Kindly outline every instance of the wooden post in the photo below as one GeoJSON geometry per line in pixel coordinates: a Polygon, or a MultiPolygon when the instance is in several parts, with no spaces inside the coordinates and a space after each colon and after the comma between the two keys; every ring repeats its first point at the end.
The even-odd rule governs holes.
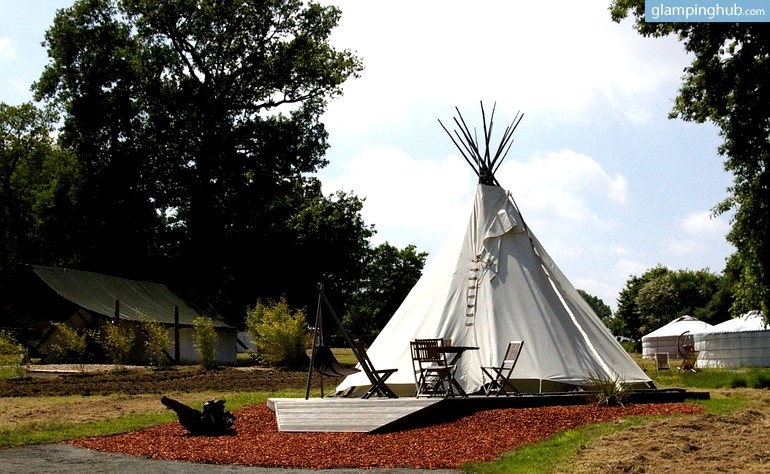
{"type": "Polygon", "coordinates": [[[175,346],[174,353],[174,359],[176,364],[179,365],[180,363],[180,336],[179,313],[179,307],[175,305],[174,316],[174,342],[175,346]]]}

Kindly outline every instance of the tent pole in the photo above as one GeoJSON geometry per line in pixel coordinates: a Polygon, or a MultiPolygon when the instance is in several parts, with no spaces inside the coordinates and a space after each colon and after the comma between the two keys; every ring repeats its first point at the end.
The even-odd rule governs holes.
{"type": "MultiPolygon", "coordinates": [[[[313,332],[313,336],[311,348],[310,362],[308,372],[306,388],[306,393],[305,400],[309,398],[312,374],[315,360],[315,350],[317,345],[319,325],[321,320],[321,297],[323,290],[323,283],[318,283],[317,287],[318,291],[317,309],[313,332]]],[[[323,378],[321,378],[321,395],[323,398],[323,378]]]]}
{"type": "Polygon", "coordinates": [[[180,335],[179,312],[179,306],[175,306],[174,311],[174,360],[176,365],[180,365],[181,354],[180,343],[180,335]]]}
{"type": "Polygon", "coordinates": [[[362,355],[360,354],[356,345],[348,334],[324,293],[322,286],[319,291],[319,292],[336,324],[342,333],[345,340],[355,356],[359,364],[366,374],[368,379],[372,384],[376,384],[376,379],[368,366],[365,362],[362,355]]]}

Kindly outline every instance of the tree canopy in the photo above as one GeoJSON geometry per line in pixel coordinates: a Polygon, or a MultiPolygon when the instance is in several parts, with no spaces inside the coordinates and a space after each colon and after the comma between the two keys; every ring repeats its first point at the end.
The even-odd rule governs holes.
{"type": "Polygon", "coordinates": [[[421,276],[427,253],[417,252],[414,246],[410,245],[403,249],[399,249],[386,242],[372,249],[367,255],[364,275],[359,286],[352,294],[351,301],[343,317],[343,323],[351,333],[361,336],[377,335],[394,314],[421,276]]]}
{"type": "Polygon", "coordinates": [[[606,323],[612,316],[612,311],[610,307],[600,298],[596,296],[592,295],[581,289],[577,289],[577,291],[580,295],[589,305],[599,317],[602,321],[606,323]]]}
{"type": "Polygon", "coordinates": [[[630,277],[618,298],[618,308],[608,325],[617,334],[640,342],[642,336],[666,324],[677,317],[689,315],[711,324],[716,324],[727,319],[732,300],[724,294],[730,291],[724,286],[733,283],[706,270],[673,270],[659,265],[647,271],[642,275],[630,277]]]}
{"type": "Polygon", "coordinates": [[[58,211],[71,208],[79,180],[79,167],[73,156],[57,146],[52,134],[55,115],[48,109],[39,109],[29,102],[15,107],[0,102],[0,292],[15,275],[14,269],[15,263],[29,263],[39,259],[57,260],[63,253],[71,253],[75,242],[63,231],[68,225],[58,211]]]}
{"type": "Polygon", "coordinates": [[[713,207],[716,214],[734,211],[731,229],[726,237],[736,248],[734,267],[741,269],[735,288],[736,301],[732,311],[734,315],[750,309],[761,309],[766,321],[770,320],[770,120],[770,38],[770,29],[764,23],[724,23],[720,22],[682,23],[649,23],[644,20],[645,0],[613,0],[610,9],[613,20],[619,21],[631,14],[635,20],[635,28],[642,35],[655,37],[676,34],[693,58],[691,65],[685,69],[680,89],[670,116],[700,123],[709,121],[718,126],[724,141],[718,152],[725,157],[724,166],[734,176],[728,198],[713,207]]]}
{"type": "Polygon", "coordinates": [[[313,279],[309,287],[286,297],[300,305],[313,299],[316,281],[323,279],[340,286],[358,273],[355,260],[361,257],[373,230],[359,218],[360,200],[348,195],[321,196],[319,181],[307,176],[326,165],[327,133],[320,119],[329,100],[341,94],[344,81],[358,76],[363,67],[353,52],[336,50],[327,42],[342,13],[336,8],[294,0],[78,0],[69,8],[59,10],[44,39],[51,60],[34,86],[37,99],[46,101],[62,113],[61,143],[76,155],[82,174],[81,193],[62,217],[70,225],[65,231],[82,246],[67,258],[83,269],[116,273],[129,277],[165,280],[185,284],[240,314],[259,297],[274,298],[313,279]],[[309,265],[308,255],[319,257],[309,265]]]}

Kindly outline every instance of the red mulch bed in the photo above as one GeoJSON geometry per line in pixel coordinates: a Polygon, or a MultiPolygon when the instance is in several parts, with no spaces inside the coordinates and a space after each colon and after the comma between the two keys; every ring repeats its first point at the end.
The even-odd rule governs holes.
{"type": "Polygon", "coordinates": [[[177,422],[125,434],[72,441],[73,445],[92,449],[160,459],[213,464],[236,464],[250,466],[318,469],[339,468],[408,468],[431,469],[457,468],[468,462],[486,462],[496,460],[504,453],[525,444],[539,442],[560,432],[588,424],[615,420],[630,416],[684,414],[701,413],[705,408],[684,402],[660,404],[638,404],[612,407],[574,406],[490,410],[476,413],[458,420],[426,427],[384,434],[340,433],[284,433],[278,431],[274,413],[265,405],[252,406],[235,411],[237,435],[216,437],[192,436],[177,422]]]}

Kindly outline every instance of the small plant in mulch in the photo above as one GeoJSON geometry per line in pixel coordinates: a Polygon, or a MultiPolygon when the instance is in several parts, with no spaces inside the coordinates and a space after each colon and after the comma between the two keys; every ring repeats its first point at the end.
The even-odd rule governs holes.
{"type": "Polygon", "coordinates": [[[618,405],[622,406],[631,393],[629,387],[621,382],[618,374],[611,376],[603,376],[593,373],[588,378],[587,382],[583,387],[586,391],[591,392],[596,402],[596,406],[611,406],[618,405]]]}

